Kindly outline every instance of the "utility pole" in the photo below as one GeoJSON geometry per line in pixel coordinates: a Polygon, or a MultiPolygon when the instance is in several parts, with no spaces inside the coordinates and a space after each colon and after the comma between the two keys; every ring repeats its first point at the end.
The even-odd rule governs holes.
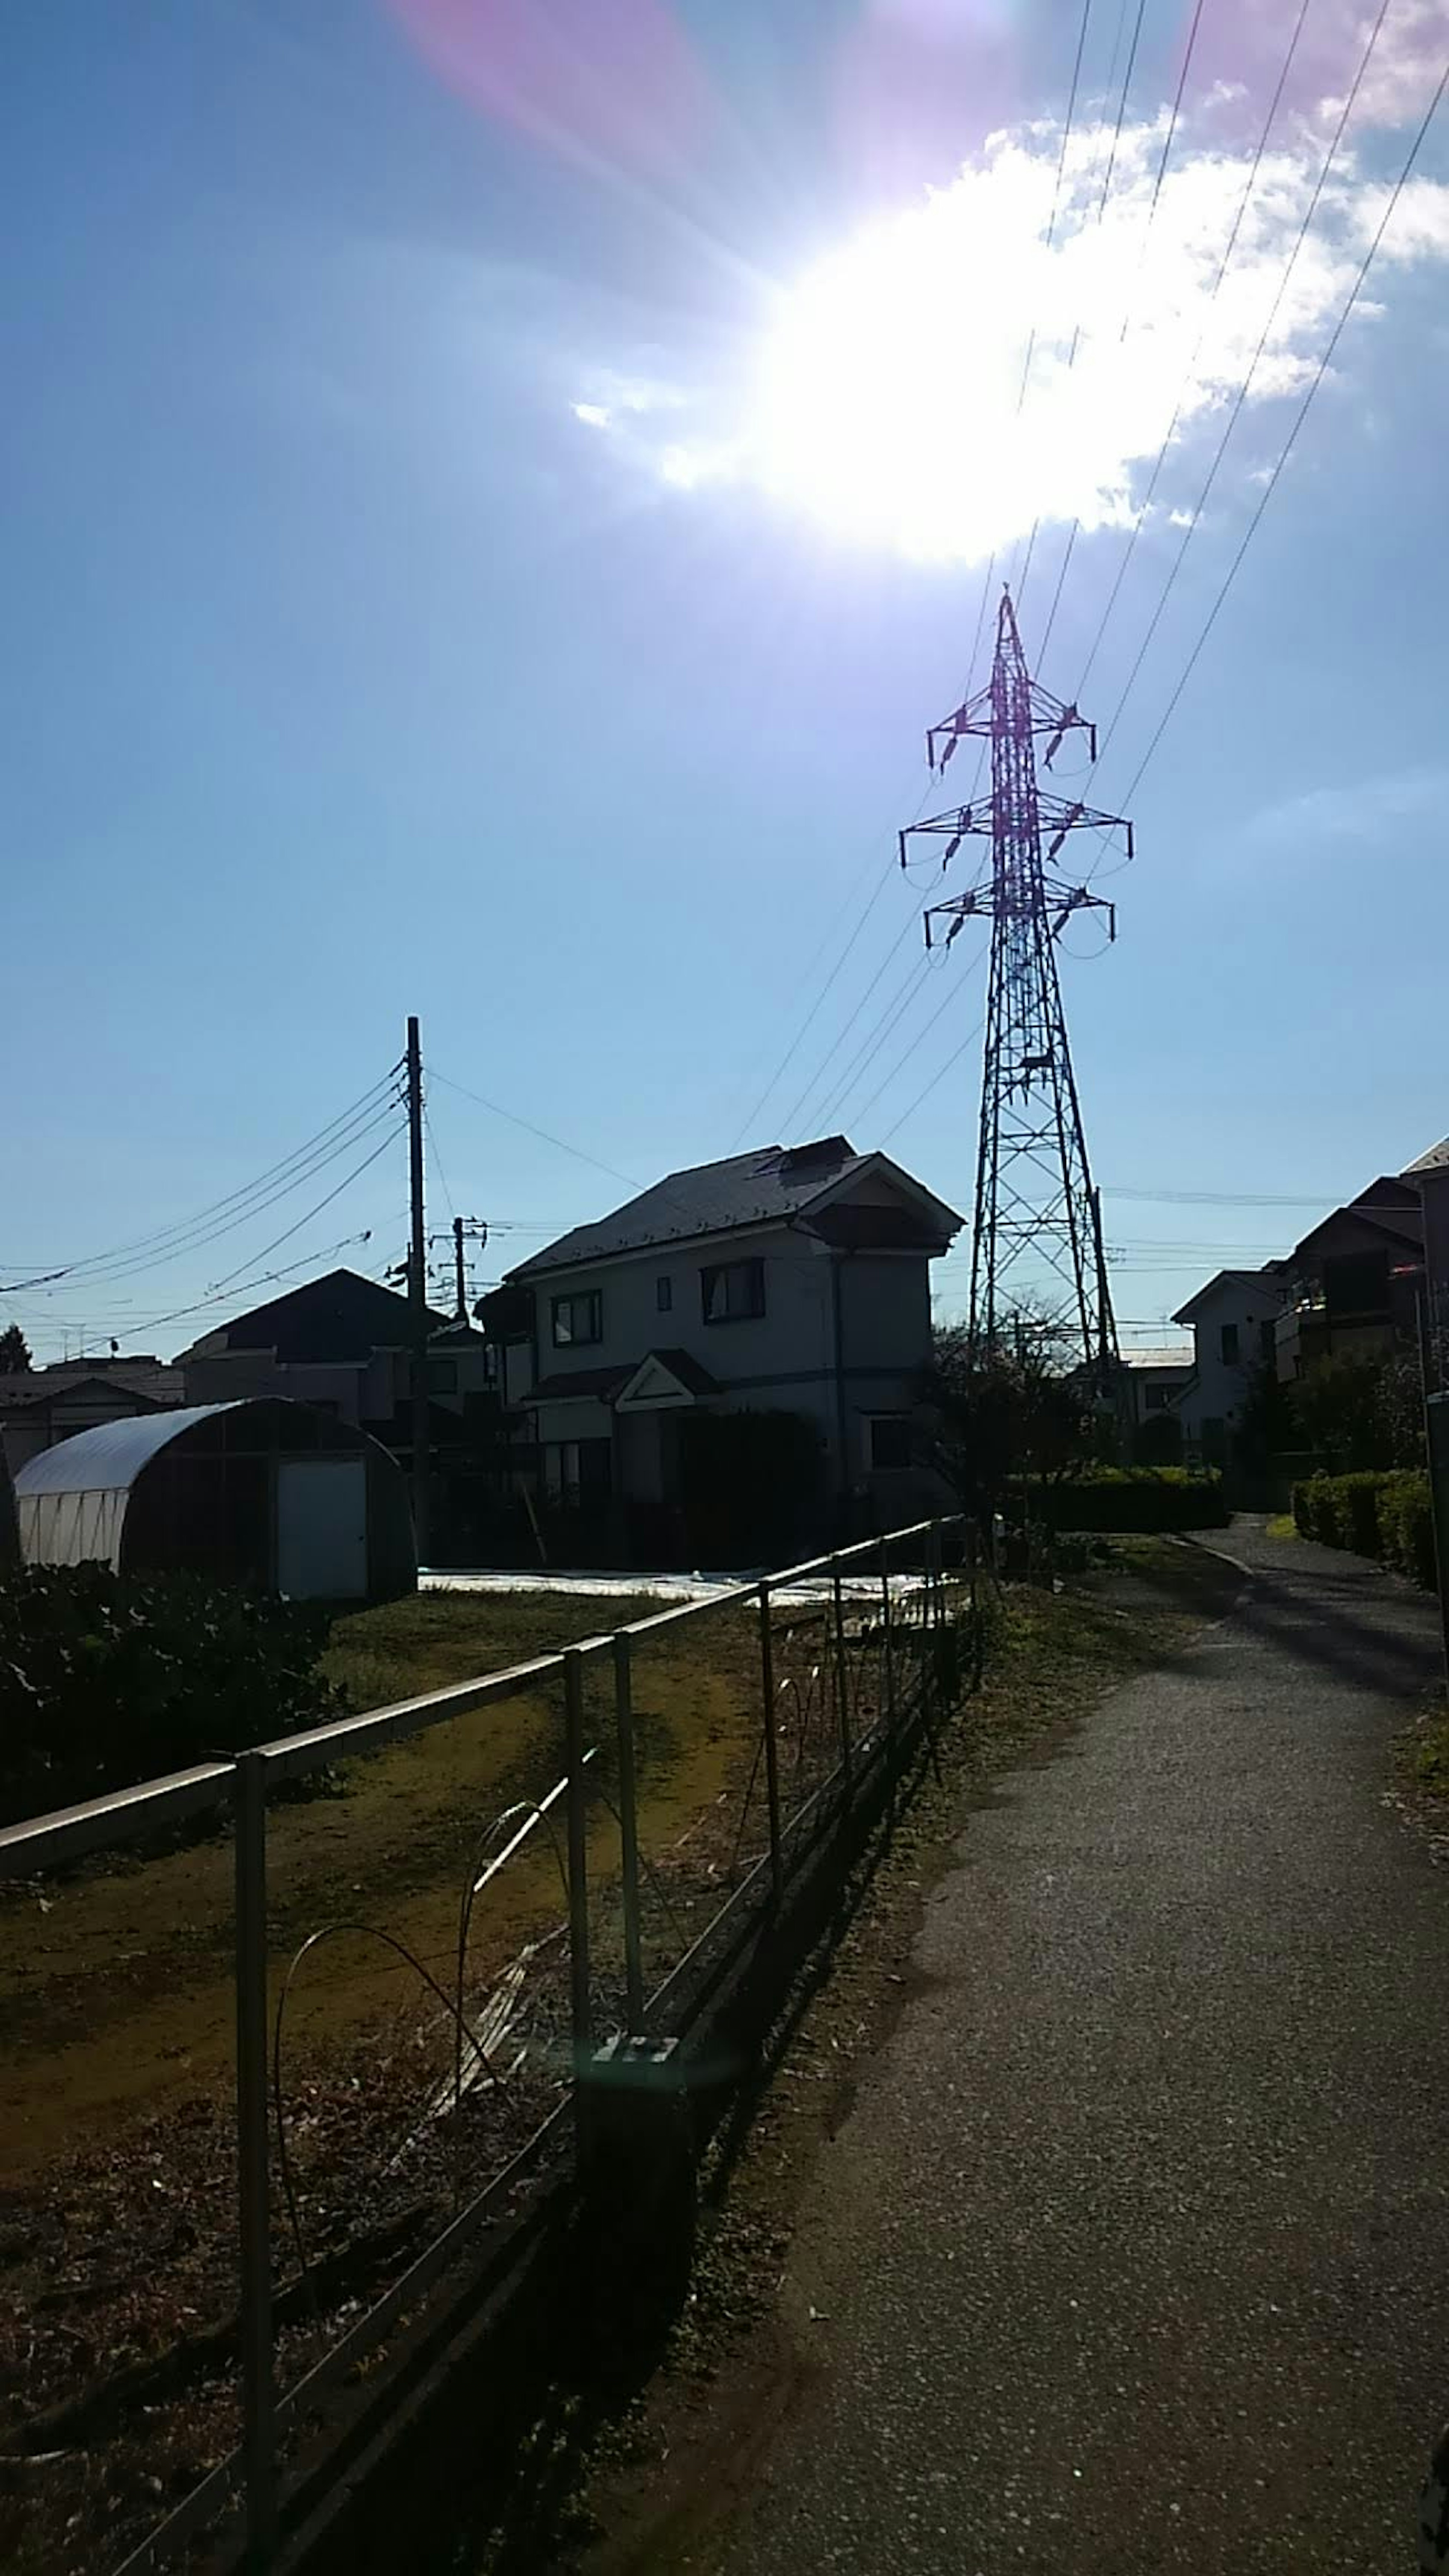
{"type": "Polygon", "coordinates": [[[408,1286],[412,1328],[412,1495],[416,1551],[419,1565],[427,1562],[429,1541],[428,1436],[429,1404],[427,1378],[428,1317],[424,1193],[424,1143],[422,1071],[419,1020],[414,1014],[407,1021],[406,1088],[410,1155],[410,1201],[411,1223],[408,1286]]]}
{"type": "Polygon", "coordinates": [[[928,762],[943,773],[963,737],[991,744],[991,794],[909,826],[899,836],[902,869],[913,835],[945,837],[944,868],[972,835],[991,843],[991,867],[970,891],[925,911],[926,946],[932,948],[932,922],[947,919],[947,948],[970,917],[988,918],[992,925],[971,1273],[970,1349],[978,1363],[999,1349],[1015,1300],[1047,1296],[1050,1320],[1068,1329],[1094,1382],[1106,1393],[1118,1363],[1117,1338],[1057,970],[1056,940],[1077,912],[1103,911],[1115,939],[1115,906],[1059,876],[1052,865],[1070,830],[1125,828],[1127,857],[1134,855],[1131,824],[1038,789],[1035,737],[1050,736],[1044,763],[1049,768],[1069,731],[1085,731],[1094,765],[1097,732],[1077,711],[1040,688],[1028,671],[1009,592],[1003,591],[990,681],[927,734],[928,762]]]}
{"type": "Polygon", "coordinates": [[[467,1321],[467,1290],[464,1245],[464,1218],[454,1215],[453,1227],[455,1272],[456,1320],[461,1323],[467,1321]]]}

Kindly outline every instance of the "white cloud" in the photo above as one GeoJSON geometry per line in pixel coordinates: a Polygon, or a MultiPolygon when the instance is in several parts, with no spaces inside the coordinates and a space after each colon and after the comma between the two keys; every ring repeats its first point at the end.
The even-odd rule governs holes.
{"type": "MultiPolygon", "coordinates": [[[[1048,244],[1061,134],[1043,122],[993,137],[950,184],[858,234],[769,301],[758,332],[710,382],[654,381],[632,406],[615,391],[600,403],[631,462],[681,492],[731,480],[856,540],[927,558],[982,559],[1042,520],[1079,520],[1085,530],[1132,523],[1163,440],[1173,438],[1159,503],[1177,526],[1195,503],[1205,428],[1214,432],[1254,361],[1249,409],[1300,392],[1310,380],[1386,203],[1387,183],[1363,167],[1367,126],[1423,109],[1448,42],[1445,0],[1402,0],[1396,42],[1380,46],[1303,248],[1284,277],[1327,147],[1321,112],[1289,118],[1247,194],[1252,148],[1211,141],[1225,119],[1242,129],[1254,120],[1223,83],[1179,134],[1152,213],[1167,112],[1123,128],[1102,204],[1112,131],[1087,123],[1072,134],[1050,248],[1048,244]],[[649,416],[664,408],[690,416],[657,439],[649,416]],[[1239,231],[1220,291],[1211,290],[1236,220],[1239,231]]],[[[1381,250],[1380,295],[1413,263],[1449,260],[1449,185],[1419,177],[1405,191],[1381,250]]],[[[1365,297],[1356,310],[1369,330],[1385,308],[1365,297]]],[[[1338,0],[1331,12],[1351,35],[1356,11],[1338,0]]],[[[1349,334],[1334,367],[1354,364],[1349,334]]]]}
{"type": "Polygon", "coordinates": [[[571,406],[574,417],[584,425],[600,429],[609,429],[614,416],[607,405],[576,400],[571,406]]]}
{"type": "Polygon", "coordinates": [[[1319,788],[1271,804],[1250,819],[1244,837],[1253,843],[1280,848],[1305,848],[1326,840],[1371,843],[1390,829],[1442,811],[1449,792],[1449,776],[1441,769],[1422,767],[1319,788]]]}

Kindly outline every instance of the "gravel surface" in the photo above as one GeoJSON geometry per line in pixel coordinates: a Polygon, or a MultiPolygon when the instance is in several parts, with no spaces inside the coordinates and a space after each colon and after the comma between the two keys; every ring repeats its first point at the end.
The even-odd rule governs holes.
{"type": "Polygon", "coordinates": [[[781,2295],[792,2358],[747,2504],[679,2564],[750,2573],[897,2568],[991,2576],[1008,2567],[1097,2572],[1311,2570],[1370,2576],[1414,2568],[1414,2499],[1449,2398],[1449,1884],[1384,1803],[1391,1737],[1436,1665],[1433,1607],[1366,1564],[1237,1522],[1222,1545],[1251,1569],[1235,1609],[1171,1667],[1115,1692],[1052,1764],[1012,1774],[960,1835],[957,1866],[930,1899],[909,2005],[810,2182],[781,2295]]]}

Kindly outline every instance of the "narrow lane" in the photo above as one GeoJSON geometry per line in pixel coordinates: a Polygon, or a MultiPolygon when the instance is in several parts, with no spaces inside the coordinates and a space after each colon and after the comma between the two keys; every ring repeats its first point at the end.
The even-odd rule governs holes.
{"type": "Polygon", "coordinates": [[[811,2181],[782,2296],[803,2367],[749,2503],[687,2563],[750,2576],[817,2568],[991,2576],[1014,2564],[1091,2576],[1293,2569],[1386,2576],[1414,2568],[1415,2491],[1449,2399],[1449,1886],[1384,1801],[1391,1737],[1436,1664],[1434,1611],[1372,1568],[1238,1524],[1227,1544],[1254,1568],[1236,1609],[1173,1667],[1116,1692],[1051,1766],[1014,1775],[962,1831],[956,1868],[931,1899],[911,2004],[811,2181]]]}

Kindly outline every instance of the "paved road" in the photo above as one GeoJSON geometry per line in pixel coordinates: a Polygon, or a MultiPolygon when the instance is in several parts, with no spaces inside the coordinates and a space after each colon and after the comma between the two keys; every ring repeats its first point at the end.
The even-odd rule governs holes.
{"type": "Polygon", "coordinates": [[[707,2561],[739,2576],[895,2569],[986,2576],[1020,2565],[1078,2576],[1332,2570],[1335,2576],[1394,2576],[1415,2566],[1414,2496],[1449,2395],[1449,1881],[1382,1801],[1389,1739],[1435,1662],[1431,1611],[1372,1568],[1237,1524],[1227,1543],[1256,1569],[1235,1611],[1170,1669],[1117,1692],[1051,1766],[1018,1774],[961,1835],[958,1865],[931,1901],[911,2005],[814,2178],[786,2277],[786,2322],[807,2360],[747,2506],[707,2561]]]}

